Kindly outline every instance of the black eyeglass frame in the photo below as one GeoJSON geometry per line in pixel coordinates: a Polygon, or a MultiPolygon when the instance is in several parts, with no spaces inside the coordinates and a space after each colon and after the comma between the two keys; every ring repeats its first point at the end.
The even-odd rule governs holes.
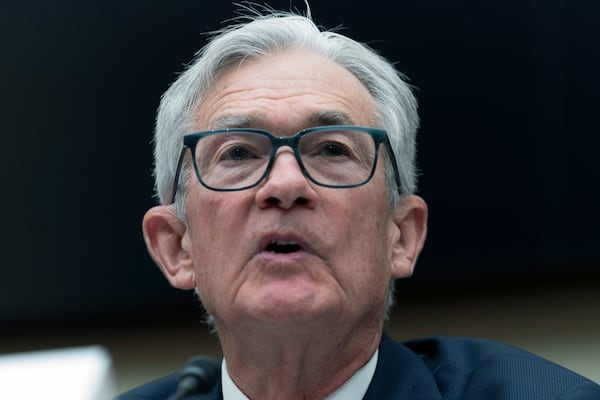
{"type": "Polygon", "coordinates": [[[291,136],[280,137],[274,135],[267,131],[253,128],[229,128],[191,133],[183,135],[183,146],[180,154],[174,179],[171,204],[175,202],[176,192],[186,150],[190,150],[196,177],[203,186],[210,190],[221,192],[239,191],[249,189],[260,184],[269,173],[272,167],[278,149],[283,146],[287,146],[292,149],[297,162],[304,176],[318,186],[333,188],[352,188],[361,186],[369,182],[374,174],[378,161],[380,143],[385,145],[390,162],[391,162],[398,191],[400,192],[401,188],[400,178],[396,158],[393,151],[386,131],[378,128],[348,125],[329,125],[307,128],[302,130],[291,136]],[[255,183],[237,188],[215,188],[204,182],[198,170],[195,154],[195,149],[199,140],[208,136],[232,132],[257,134],[265,136],[271,141],[271,151],[269,160],[264,172],[255,183]],[[308,172],[304,165],[299,151],[298,144],[302,136],[316,132],[325,132],[335,130],[351,130],[360,131],[370,135],[374,142],[375,150],[372,168],[367,178],[357,184],[343,185],[332,185],[316,181],[308,172]]]}

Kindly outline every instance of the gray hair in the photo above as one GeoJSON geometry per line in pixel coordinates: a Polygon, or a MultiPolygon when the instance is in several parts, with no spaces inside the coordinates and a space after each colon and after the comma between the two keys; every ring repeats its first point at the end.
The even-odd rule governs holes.
{"type": "MultiPolygon", "coordinates": [[[[215,33],[207,45],[197,53],[193,61],[162,96],[157,115],[155,135],[155,192],[162,205],[171,202],[178,158],[182,148],[182,137],[193,130],[194,113],[221,72],[248,59],[253,59],[280,51],[300,49],[312,51],[342,66],[355,76],[368,90],[375,102],[380,127],[387,131],[397,160],[400,178],[400,194],[412,194],[416,189],[416,172],[415,161],[416,151],[415,138],[419,123],[416,100],[404,76],[395,69],[393,65],[369,47],[333,31],[322,30],[313,22],[309,11],[307,16],[270,10],[261,13],[247,8],[253,14],[215,33]]],[[[188,165],[184,165],[179,180],[175,205],[179,215],[185,220],[185,187],[190,174],[188,165]]],[[[400,199],[391,163],[386,162],[386,177],[391,205],[397,205],[400,199]]],[[[386,316],[393,302],[393,289],[395,284],[391,281],[386,316]]]]}

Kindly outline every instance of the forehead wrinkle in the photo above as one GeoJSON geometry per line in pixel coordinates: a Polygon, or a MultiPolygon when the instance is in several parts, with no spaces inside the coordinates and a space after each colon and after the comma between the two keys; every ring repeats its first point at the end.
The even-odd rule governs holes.
{"type": "Polygon", "coordinates": [[[376,109],[372,96],[354,76],[334,70],[342,67],[331,61],[331,67],[322,71],[323,62],[320,58],[314,61],[314,55],[295,52],[267,66],[275,66],[274,74],[265,74],[262,67],[265,59],[261,58],[247,62],[233,70],[226,70],[219,77],[198,106],[193,119],[193,123],[197,129],[210,129],[235,127],[274,128],[301,129],[312,126],[331,125],[370,125],[378,121],[376,109]],[[306,70],[296,74],[289,72],[284,63],[296,62],[300,56],[303,62],[308,57],[306,70]],[[348,90],[342,90],[341,85],[348,90]]]}

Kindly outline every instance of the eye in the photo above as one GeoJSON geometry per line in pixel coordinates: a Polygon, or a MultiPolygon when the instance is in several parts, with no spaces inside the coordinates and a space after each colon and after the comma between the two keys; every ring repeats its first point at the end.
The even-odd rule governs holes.
{"type": "Polygon", "coordinates": [[[250,150],[242,146],[233,146],[230,148],[226,150],[228,151],[223,152],[221,159],[223,160],[242,161],[252,157],[250,150]]]}
{"type": "Polygon", "coordinates": [[[321,149],[320,154],[324,156],[331,157],[348,156],[349,152],[345,146],[339,143],[335,142],[330,142],[321,144],[321,149]]]}
{"type": "Polygon", "coordinates": [[[218,149],[216,149],[217,158],[214,158],[220,162],[243,162],[263,158],[266,151],[268,154],[268,149],[263,149],[264,145],[261,143],[253,136],[248,135],[243,137],[235,137],[222,143],[218,149]]]}
{"type": "Polygon", "coordinates": [[[329,131],[317,131],[301,137],[300,150],[302,155],[313,158],[329,159],[329,161],[339,161],[351,159],[355,156],[357,143],[356,144],[357,135],[350,132],[334,130],[329,131]]]}

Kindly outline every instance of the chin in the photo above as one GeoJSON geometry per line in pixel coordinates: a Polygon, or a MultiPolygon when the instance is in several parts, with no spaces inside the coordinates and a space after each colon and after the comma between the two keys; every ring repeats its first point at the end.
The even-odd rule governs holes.
{"type": "Polygon", "coordinates": [[[296,323],[304,321],[317,320],[328,315],[337,315],[339,311],[339,307],[332,302],[309,293],[287,292],[276,295],[270,294],[264,298],[250,310],[248,310],[249,314],[255,316],[255,318],[263,322],[278,323],[296,323]]]}

